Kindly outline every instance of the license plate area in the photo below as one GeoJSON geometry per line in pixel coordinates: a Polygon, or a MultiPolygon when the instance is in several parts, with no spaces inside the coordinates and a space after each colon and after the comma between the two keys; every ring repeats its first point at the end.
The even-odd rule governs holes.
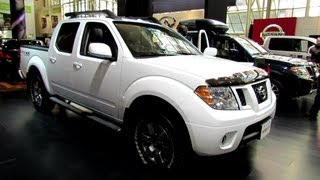
{"type": "Polygon", "coordinates": [[[271,127],[271,119],[269,119],[269,120],[262,124],[261,125],[260,138],[259,138],[260,140],[264,138],[266,135],[270,133],[271,127]]]}

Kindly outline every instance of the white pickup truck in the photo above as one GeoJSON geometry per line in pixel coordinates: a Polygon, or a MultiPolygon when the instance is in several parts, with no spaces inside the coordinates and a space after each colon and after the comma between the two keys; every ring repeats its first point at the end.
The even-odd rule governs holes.
{"type": "Polygon", "coordinates": [[[267,36],[264,40],[263,46],[266,50],[275,55],[280,55],[309,60],[310,56],[310,55],[308,51],[310,47],[316,44],[316,39],[314,38],[302,36],[267,36]]]}
{"type": "MultiPolygon", "coordinates": [[[[129,138],[133,148],[143,164],[149,167],[172,169],[182,166],[185,158],[191,152],[204,156],[224,154],[235,150],[242,144],[254,139],[262,139],[270,132],[271,121],[274,117],[276,106],[276,98],[271,89],[270,82],[265,71],[258,68],[245,66],[231,61],[204,55],[186,39],[172,30],[160,25],[144,21],[121,18],[99,17],[74,17],[60,22],[55,29],[49,47],[22,46],[21,51],[21,57],[20,74],[27,79],[28,89],[35,108],[40,111],[51,111],[56,103],[116,130],[122,129],[129,138]]],[[[207,48],[206,53],[214,53],[213,49],[207,48]]]]}

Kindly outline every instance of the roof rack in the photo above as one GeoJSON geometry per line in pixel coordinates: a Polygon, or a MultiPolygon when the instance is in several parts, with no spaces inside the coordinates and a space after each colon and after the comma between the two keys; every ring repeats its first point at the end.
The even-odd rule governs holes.
{"type": "Polygon", "coordinates": [[[161,22],[157,19],[156,18],[151,16],[147,17],[134,17],[130,16],[128,17],[124,17],[122,18],[133,19],[140,20],[138,19],[142,20],[154,23],[162,25],[161,24],[161,22]]]}
{"type": "Polygon", "coordinates": [[[87,11],[77,12],[73,12],[65,13],[65,16],[68,17],[72,18],[81,17],[91,17],[98,14],[103,14],[107,16],[105,17],[113,18],[117,17],[112,11],[105,9],[106,10],[92,11],[87,11]]]}

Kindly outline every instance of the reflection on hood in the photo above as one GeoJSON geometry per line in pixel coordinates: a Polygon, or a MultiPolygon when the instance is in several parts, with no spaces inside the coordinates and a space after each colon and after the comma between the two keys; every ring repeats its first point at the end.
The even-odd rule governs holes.
{"type": "Polygon", "coordinates": [[[295,64],[299,64],[303,65],[307,63],[308,63],[308,61],[304,59],[297,58],[287,57],[288,56],[272,55],[271,54],[263,56],[267,59],[272,59],[276,60],[290,63],[295,64]]]}
{"type": "Polygon", "coordinates": [[[264,70],[260,69],[254,69],[256,70],[251,70],[238,73],[234,73],[232,76],[222,77],[215,79],[209,79],[205,81],[209,84],[209,85],[214,87],[219,86],[223,86],[242,85],[247,84],[258,81],[264,79],[268,78],[268,75],[264,70]]]}

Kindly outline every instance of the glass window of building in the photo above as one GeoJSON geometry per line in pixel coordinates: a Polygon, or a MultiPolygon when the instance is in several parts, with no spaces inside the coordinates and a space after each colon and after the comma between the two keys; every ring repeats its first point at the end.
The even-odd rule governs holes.
{"type": "Polygon", "coordinates": [[[107,9],[111,11],[115,14],[117,14],[117,0],[62,0],[61,2],[62,12],[64,13],[78,11],[83,11],[98,10],[102,10],[107,9]]]}
{"type": "Polygon", "coordinates": [[[54,5],[52,6],[56,5],[60,5],[60,0],[51,0],[51,5],[54,5]]]}
{"type": "MultiPolygon", "coordinates": [[[[236,0],[236,5],[228,7],[228,11],[227,14],[230,21],[227,23],[231,29],[227,32],[232,33],[239,33],[240,27],[238,22],[242,23],[243,30],[242,35],[246,34],[245,30],[248,30],[247,25],[252,23],[254,19],[261,19],[267,17],[267,6],[268,0],[236,0]],[[237,20],[237,14],[240,20],[237,20]],[[236,26],[237,30],[234,29],[236,26]],[[249,18],[246,16],[249,15],[249,18]],[[246,21],[249,20],[249,22],[246,21]]],[[[310,16],[311,17],[320,16],[320,0],[271,0],[269,18],[273,18],[296,17],[306,17],[310,16]]]]}

